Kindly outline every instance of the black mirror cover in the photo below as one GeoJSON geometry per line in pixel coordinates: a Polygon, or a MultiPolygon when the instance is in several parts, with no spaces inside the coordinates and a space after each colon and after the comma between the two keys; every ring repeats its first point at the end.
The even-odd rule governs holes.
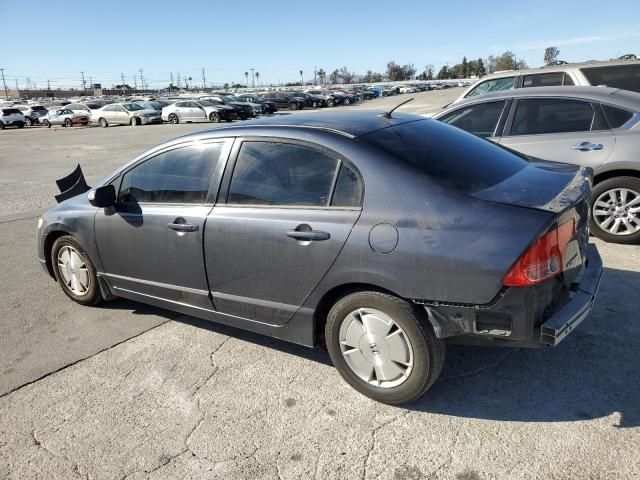
{"type": "Polygon", "coordinates": [[[111,184],[110,184],[97,188],[89,192],[88,197],[89,201],[93,206],[101,208],[106,208],[115,205],[116,201],[116,196],[115,187],[111,184]]]}
{"type": "Polygon", "coordinates": [[[56,181],[56,183],[61,193],[55,196],[58,203],[90,190],[90,188],[86,182],[80,165],[77,165],[76,169],[72,173],[65,177],[56,181]]]}

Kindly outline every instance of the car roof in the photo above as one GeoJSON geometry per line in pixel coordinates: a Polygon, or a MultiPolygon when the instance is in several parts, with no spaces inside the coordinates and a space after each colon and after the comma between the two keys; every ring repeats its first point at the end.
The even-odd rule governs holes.
{"type": "Polygon", "coordinates": [[[477,103],[482,103],[494,99],[533,97],[571,97],[612,104],[634,109],[640,111],[640,93],[607,87],[581,86],[576,87],[564,86],[558,86],[556,87],[532,87],[507,90],[489,93],[465,99],[452,105],[448,110],[462,106],[477,103]]]}
{"type": "Polygon", "coordinates": [[[543,67],[530,68],[514,70],[503,70],[495,72],[477,80],[482,80],[500,77],[538,73],[565,71],[573,69],[596,67],[614,66],[639,64],[640,60],[632,59],[634,60],[621,60],[599,61],[591,61],[572,63],[566,63],[542,66],[543,67]]]}

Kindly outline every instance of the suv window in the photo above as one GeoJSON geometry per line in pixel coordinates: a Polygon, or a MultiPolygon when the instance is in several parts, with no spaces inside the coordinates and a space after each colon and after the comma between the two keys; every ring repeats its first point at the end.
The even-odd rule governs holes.
{"type": "Polygon", "coordinates": [[[569,75],[563,72],[550,72],[552,73],[547,73],[531,75],[525,75],[523,81],[523,88],[531,87],[554,86],[569,86],[575,84],[569,75]]]}
{"type": "Polygon", "coordinates": [[[463,192],[471,194],[493,186],[514,175],[529,163],[524,158],[491,142],[469,135],[461,135],[459,131],[438,121],[425,119],[406,123],[373,132],[359,138],[390,154],[399,161],[407,163],[439,183],[463,192]]]}
{"type": "Polygon", "coordinates": [[[466,98],[472,97],[491,92],[498,91],[506,90],[514,88],[514,83],[515,77],[504,77],[498,78],[490,79],[480,83],[467,94],[466,98]]]}
{"type": "Polygon", "coordinates": [[[603,110],[607,121],[611,129],[619,128],[627,122],[633,115],[633,113],[627,110],[607,105],[602,105],[603,110]]]}
{"type": "Polygon", "coordinates": [[[235,204],[322,206],[328,205],[337,168],[338,160],[319,150],[300,145],[275,142],[244,142],[241,147],[234,170],[229,191],[228,203],[235,204]]]}
{"type": "Polygon", "coordinates": [[[493,136],[506,102],[502,101],[488,102],[461,108],[446,115],[438,119],[443,122],[452,125],[478,136],[485,138],[493,136]]]}
{"type": "Polygon", "coordinates": [[[604,85],[614,88],[618,88],[631,91],[640,92],[640,64],[635,63],[633,64],[582,68],[581,70],[591,85],[597,86],[604,85]]]}
{"type": "Polygon", "coordinates": [[[136,166],[131,170],[124,174],[117,202],[128,203],[153,202],[158,203],[205,203],[211,181],[223,147],[224,143],[213,143],[204,145],[183,147],[159,154],[136,166]]]}
{"type": "Polygon", "coordinates": [[[529,99],[519,100],[517,106],[511,129],[510,135],[525,135],[591,131],[595,118],[595,112],[590,103],[577,100],[549,98],[545,99],[529,99]]]}

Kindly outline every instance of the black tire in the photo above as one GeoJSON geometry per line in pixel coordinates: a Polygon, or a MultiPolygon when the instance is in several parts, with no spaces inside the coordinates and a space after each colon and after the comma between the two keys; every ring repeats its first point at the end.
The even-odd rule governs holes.
{"type": "Polygon", "coordinates": [[[368,291],[350,294],[337,301],[329,312],[325,328],[327,348],[333,364],[344,379],[360,393],[382,403],[397,405],[415,401],[431,387],[441,372],[445,356],[445,343],[436,337],[432,327],[425,313],[416,306],[399,298],[380,292],[368,291]],[[341,351],[340,336],[340,327],[350,313],[361,308],[376,309],[390,317],[404,332],[411,345],[413,352],[413,367],[407,378],[399,385],[386,388],[376,386],[362,379],[351,369],[341,351]]]}
{"type": "Polygon", "coordinates": [[[66,120],[65,118],[64,125],[65,127],[69,127],[73,126],[73,121],[71,119],[67,118],[66,120]]]}
{"type": "Polygon", "coordinates": [[[51,125],[49,121],[44,119],[43,124],[46,128],[51,128],[51,125]]]}
{"type": "Polygon", "coordinates": [[[315,109],[319,108],[319,106],[320,106],[318,101],[313,101],[312,104],[312,108],[315,109]]]}
{"type": "Polygon", "coordinates": [[[51,260],[55,277],[65,294],[74,301],[83,305],[94,305],[98,303],[102,300],[95,269],[88,255],[81,245],[76,240],[73,236],[67,235],[59,238],[54,242],[51,252],[51,260]],[[68,247],[77,252],[83,263],[86,267],[88,282],[86,292],[82,294],[78,294],[73,291],[70,285],[65,282],[64,276],[61,272],[61,267],[58,260],[58,255],[61,249],[68,247]]]}
{"type": "Polygon", "coordinates": [[[209,120],[213,123],[220,123],[221,120],[220,117],[219,113],[215,112],[211,112],[209,116],[209,120]]]}
{"type": "Polygon", "coordinates": [[[170,124],[178,124],[179,122],[179,117],[174,113],[173,113],[169,115],[168,119],[170,124]]]}
{"type": "Polygon", "coordinates": [[[17,128],[22,129],[20,128],[24,128],[25,124],[24,122],[16,122],[16,124],[17,128]]]}
{"type": "Polygon", "coordinates": [[[100,117],[99,122],[100,127],[104,128],[108,127],[108,123],[105,118],[101,118],[100,117]]]}
{"type": "Polygon", "coordinates": [[[141,122],[139,118],[134,116],[134,117],[131,118],[130,123],[131,126],[136,126],[140,125],[141,122]]]}
{"type": "Polygon", "coordinates": [[[291,102],[289,105],[289,110],[290,110],[294,111],[299,109],[298,103],[294,102],[291,102]]]}
{"type": "MultiPolygon", "coordinates": [[[[592,191],[592,202],[590,214],[590,230],[593,235],[607,242],[622,244],[636,244],[640,243],[640,229],[634,233],[624,234],[613,234],[600,227],[596,218],[594,218],[594,210],[601,211],[605,209],[602,206],[595,203],[602,197],[603,200],[609,198],[613,200],[613,194],[610,198],[606,193],[622,188],[630,190],[634,192],[636,196],[640,196],[640,178],[627,176],[620,176],[607,179],[595,185],[592,191]]],[[[629,218],[628,215],[631,215],[640,222],[640,211],[636,212],[631,212],[627,209],[640,207],[640,204],[630,207],[626,207],[620,203],[616,204],[614,202],[610,208],[621,208],[620,217],[629,218]]],[[[607,217],[600,217],[601,222],[607,217]]],[[[622,228],[621,232],[626,231],[626,227],[622,228]]],[[[611,214],[616,215],[615,210],[611,214]]],[[[635,226],[632,222],[631,225],[635,226]]]]}
{"type": "Polygon", "coordinates": [[[343,102],[344,105],[349,105],[351,102],[350,98],[346,97],[343,102]]]}
{"type": "Polygon", "coordinates": [[[1,121],[0,122],[0,130],[4,129],[5,128],[5,124],[1,121]]]}
{"type": "Polygon", "coordinates": [[[27,117],[26,116],[25,121],[26,126],[32,126],[34,123],[31,117],[27,117]]]}

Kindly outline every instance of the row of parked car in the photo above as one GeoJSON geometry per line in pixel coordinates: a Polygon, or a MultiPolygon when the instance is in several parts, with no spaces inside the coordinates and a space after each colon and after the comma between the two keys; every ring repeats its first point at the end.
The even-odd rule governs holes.
{"type": "Polygon", "coordinates": [[[129,98],[122,101],[85,100],[46,107],[42,105],[23,105],[19,104],[1,108],[0,129],[6,126],[15,126],[19,128],[40,124],[49,127],[56,125],[66,126],[96,124],[104,127],[123,124],[138,125],[166,122],[173,123],[204,121],[217,122],[249,119],[264,114],[272,114],[282,109],[297,110],[347,105],[375,98],[407,93],[412,93],[439,88],[438,84],[417,83],[401,85],[355,85],[340,89],[328,89],[317,87],[300,90],[254,92],[235,94],[225,92],[158,98],[129,98]]]}

